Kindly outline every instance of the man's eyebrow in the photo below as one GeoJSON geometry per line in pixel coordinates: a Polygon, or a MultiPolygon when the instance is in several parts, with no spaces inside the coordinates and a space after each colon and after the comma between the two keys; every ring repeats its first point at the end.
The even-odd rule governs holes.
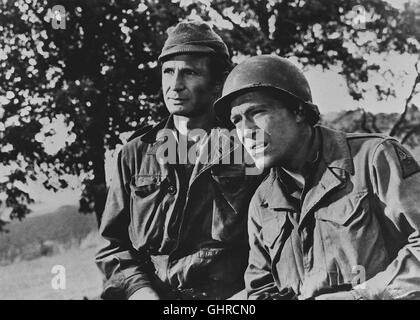
{"type": "Polygon", "coordinates": [[[186,65],[188,66],[183,66],[179,68],[182,70],[200,70],[201,68],[197,66],[196,66],[186,65]]]}
{"type": "Polygon", "coordinates": [[[186,70],[190,70],[199,71],[200,69],[199,67],[191,66],[177,66],[167,65],[169,66],[164,66],[162,67],[163,71],[165,69],[177,69],[181,71],[186,70]]]}
{"type": "Polygon", "coordinates": [[[243,114],[246,116],[248,116],[250,112],[254,111],[254,110],[259,108],[266,107],[266,105],[264,104],[259,104],[257,105],[253,105],[247,108],[245,112],[238,112],[234,113],[234,111],[231,111],[231,118],[236,117],[234,116],[239,116],[243,114]]]}
{"type": "Polygon", "coordinates": [[[245,115],[249,115],[249,113],[250,113],[256,109],[262,108],[266,108],[267,107],[266,104],[262,103],[254,105],[253,105],[246,109],[248,110],[245,111],[245,115]]]}
{"type": "Polygon", "coordinates": [[[240,116],[240,113],[233,113],[231,112],[230,118],[232,119],[236,117],[240,116]]]}

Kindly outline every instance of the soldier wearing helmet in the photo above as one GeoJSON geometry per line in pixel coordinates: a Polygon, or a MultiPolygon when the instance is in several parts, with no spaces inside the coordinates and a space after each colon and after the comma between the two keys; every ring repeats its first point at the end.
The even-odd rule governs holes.
{"type": "Polygon", "coordinates": [[[261,180],[258,175],[245,177],[245,164],[229,164],[218,160],[230,156],[230,148],[223,145],[220,153],[206,153],[214,132],[220,127],[213,110],[213,103],[220,96],[223,83],[230,65],[229,53],[225,43],[205,22],[181,22],[168,31],[168,36],[159,58],[162,69],[162,85],[164,101],[170,116],[154,127],[148,127],[135,134],[119,153],[115,173],[109,192],[100,228],[100,233],[104,241],[96,257],[97,264],[104,274],[103,299],[226,299],[244,289],[243,275],[247,265],[248,253],[246,224],[249,199],[261,180]],[[169,139],[171,157],[175,162],[165,161],[160,152],[169,139]],[[190,133],[197,130],[206,132],[208,139],[198,140],[190,133]],[[198,161],[190,162],[191,158],[185,156],[197,153],[192,151],[199,150],[198,161]],[[185,151],[182,146],[192,147],[185,151]]]}
{"type": "Polygon", "coordinates": [[[260,168],[270,168],[270,173],[257,190],[250,203],[248,225],[250,253],[245,279],[248,297],[254,299],[420,299],[420,166],[409,152],[395,139],[381,134],[349,134],[318,125],[319,115],[318,108],[313,104],[309,84],[301,70],[286,59],[275,56],[263,55],[248,59],[233,69],[225,82],[222,96],[215,104],[216,115],[228,125],[236,128],[242,142],[260,168]]]}

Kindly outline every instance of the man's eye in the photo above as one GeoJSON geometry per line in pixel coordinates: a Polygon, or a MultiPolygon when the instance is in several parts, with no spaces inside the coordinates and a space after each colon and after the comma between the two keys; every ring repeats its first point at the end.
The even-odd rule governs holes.
{"type": "Polygon", "coordinates": [[[185,70],[184,73],[186,75],[198,75],[196,74],[198,73],[193,70],[185,70]]]}
{"type": "Polygon", "coordinates": [[[163,73],[166,74],[173,74],[174,72],[174,70],[172,69],[164,69],[163,73]]]}
{"type": "Polygon", "coordinates": [[[265,111],[264,109],[257,109],[251,112],[251,116],[255,117],[263,114],[265,111]]]}
{"type": "Polygon", "coordinates": [[[233,117],[232,119],[231,117],[231,122],[235,125],[239,123],[240,121],[239,117],[233,117]]]}

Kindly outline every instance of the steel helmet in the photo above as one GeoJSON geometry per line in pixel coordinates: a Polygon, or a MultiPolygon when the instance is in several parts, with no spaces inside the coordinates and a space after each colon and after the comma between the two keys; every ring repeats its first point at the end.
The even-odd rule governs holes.
{"type": "Polygon", "coordinates": [[[236,66],[230,73],[225,81],[221,98],[216,101],[214,105],[216,116],[228,127],[234,126],[230,121],[231,102],[238,96],[246,92],[261,88],[271,88],[296,99],[300,102],[305,113],[309,123],[313,125],[317,123],[320,116],[318,107],[312,103],[312,97],[309,84],[303,73],[300,69],[287,59],[272,55],[260,55],[248,59],[236,66]]]}

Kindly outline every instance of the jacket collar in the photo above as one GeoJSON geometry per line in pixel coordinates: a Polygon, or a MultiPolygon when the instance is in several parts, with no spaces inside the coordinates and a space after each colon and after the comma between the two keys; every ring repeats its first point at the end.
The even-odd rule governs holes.
{"type": "Polygon", "coordinates": [[[225,158],[229,157],[225,163],[231,163],[230,155],[238,148],[242,146],[239,142],[235,141],[226,128],[217,127],[212,129],[206,138],[201,145],[201,149],[196,166],[198,170],[197,175],[213,165],[222,163],[225,158]],[[208,150],[205,152],[201,151],[203,150],[208,150]],[[202,166],[199,164],[204,164],[202,166]]]}
{"type": "MultiPolygon", "coordinates": [[[[222,126],[220,122],[216,119],[211,130],[208,132],[206,137],[200,142],[200,152],[196,164],[196,170],[194,170],[197,175],[211,166],[215,164],[222,163],[222,160],[228,156],[242,144],[234,143],[234,141],[230,135],[228,129],[222,126]],[[218,144],[213,142],[218,141],[218,144]]],[[[178,134],[174,124],[173,114],[160,122],[141,136],[141,140],[144,142],[152,145],[147,154],[156,154],[158,149],[167,139],[167,129],[172,131],[177,142],[178,134]]]]}
{"type": "Polygon", "coordinates": [[[266,196],[263,198],[262,203],[263,206],[266,206],[271,209],[284,210],[297,210],[289,200],[288,202],[288,198],[286,194],[288,186],[287,186],[281,182],[278,172],[278,168],[271,168],[269,175],[271,179],[266,181],[271,181],[270,185],[267,188],[266,196]]]}
{"type": "Polygon", "coordinates": [[[164,119],[145,133],[141,138],[142,141],[146,143],[152,144],[162,139],[160,132],[162,132],[162,129],[172,129],[174,128],[173,119],[173,115],[170,115],[170,116],[164,119]]]}
{"type": "MultiPolygon", "coordinates": [[[[302,207],[301,222],[306,215],[315,205],[321,201],[324,196],[332,190],[342,185],[346,180],[346,174],[354,174],[354,166],[349,147],[347,141],[345,133],[327,128],[322,126],[316,126],[314,130],[318,130],[319,137],[321,138],[321,157],[314,178],[314,187],[310,189],[306,196],[302,207]]],[[[296,210],[293,206],[287,199],[286,193],[286,188],[282,183],[279,177],[277,168],[272,168],[270,173],[272,183],[266,193],[265,201],[263,200],[269,208],[273,209],[296,210]]]]}
{"type": "Polygon", "coordinates": [[[316,126],[315,129],[321,133],[322,145],[322,157],[326,164],[330,168],[336,168],[344,170],[353,176],[354,173],[354,166],[353,161],[350,150],[347,140],[347,136],[345,132],[335,130],[322,126],[316,126]]]}

